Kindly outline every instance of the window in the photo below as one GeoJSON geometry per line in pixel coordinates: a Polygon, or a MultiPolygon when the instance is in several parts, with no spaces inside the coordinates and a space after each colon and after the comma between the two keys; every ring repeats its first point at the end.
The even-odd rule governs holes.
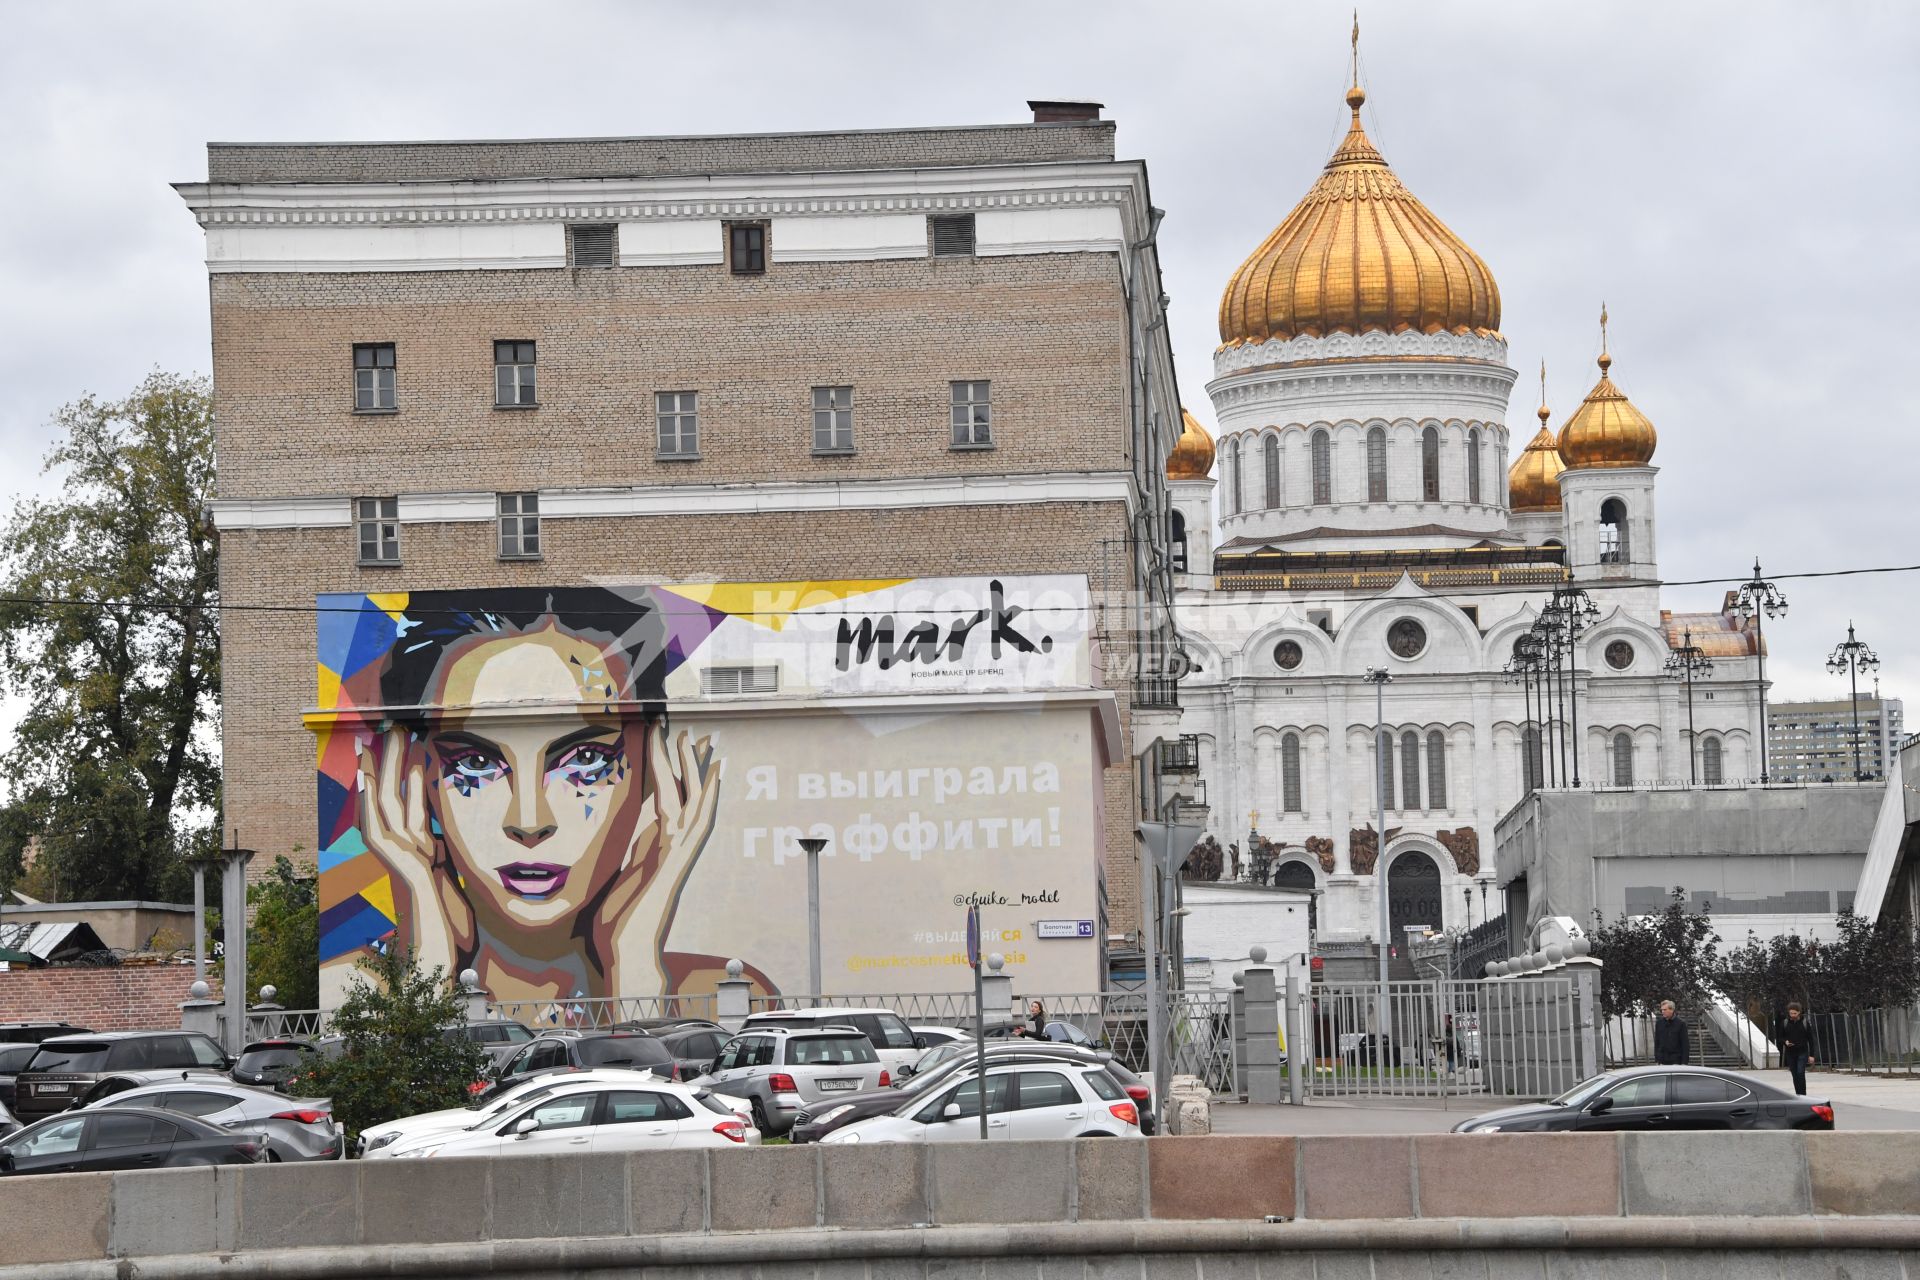
{"type": "Polygon", "coordinates": [[[1396,808],[1394,801],[1393,740],[1391,732],[1381,731],[1376,734],[1377,778],[1380,793],[1379,800],[1382,809],[1391,810],[1396,808]]]}
{"type": "Polygon", "coordinates": [[[1421,808],[1420,797],[1420,780],[1419,735],[1410,729],[1402,735],[1401,745],[1402,765],[1402,804],[1405,809],[1414,810],[1421,808]]]}
{"type": "Polygon", "coordinates": [[[1619,498],[1609,498],[1601,505],[1599,529],[1599,562],[1603,564],[1623,564],[1629,562],[1627,527],[1627,515],[1624,503],[1619,498]]]}
{"type": "Polygon", "coordinates": [[[500,558],[535,559],[541,556],[539,501],[538,493],[502,493],[497,496],[499,528],[500,558]]]}
{"type": "Polygon", "coordinates": [[[973,256],[975,252],[975,216],[971,213],[951,215],[935,215],[928,218],[933,256],[973,256]]]}
{"type": "Polygon", "coordinates": [[[1482,484],[1480,462],[1480,435],[1478,429],[1473,429],[1468,432],[1466,453],[1467,461],[1467,485],[1469,502],[1477,504],[1482,501],[1482,484]]]}
{"type": "Polygon", "coordinates": [[[125,1148],[149,1145],[153,1139],[154,1120],[148,1116],[129,1114],[116,1114],[109,1112],[100,1114],[93,1122],[91,1145],[93,1149],[125,1148]]]}
{"type": "Polygon", "coordinates": [[[533,341],[495,340],[494,347],[495,404],[498,409],[536,406],[536,345],[533,341]]]}
{"type": "Polygon", "coordinates": [[[1282,807],[1284,812],[1294,813],[1303,812],[1301,776],[1300,743],[1298,734],[1290,733],[1282,738],[1282,807]]]}
{"type": "Polygon", "coordinates": [[[864,1035],[837,1034],[817,1036],[794,1036],[787,1040],[787,1063],[791,1065],[849,1065],[871,1063],[878,1061],[872,1042],[864,1035]]]}
{"type": "Polygon", "coordinates": [[[769,1066],[774,1065],[776,1058],[776,1050],[775,1041],[770,1037],[761,1036],[751,1038],[745,1047],[743,1065],[750,1067],[769,1066]]]}
{"type": "Polygon", "coordinates": [[[1538,728],[1530,726],[1523,730],[1521,743],[1522,790],[1531,791],[1543,786],[1544,773],[1541,734],[1538,728]]]}
{"type": "Polygon", "coordinates": [[[867,1036],[874,1046],[894,1049],[909,1049],[914,1047],[912,1030],[901,1018],[893,1013],[855,1015],[849,1022],[867,1036]]]}
{"type": "Polygon", "coordinates": [[[673,1096],[649,1091],[611,1091],[604,1095],[603,1124],[615,1124],[688,1119],[692,1116],[691,1110],[679,1099],[673,1096]]]}
{"type": "Polygon", "coordinates": [[[1670,1078],[1670,1104],[1676,1106],[1695,1104],[1710,1104],[1734,1101],[1746,1096],[1744,1088],[1737,1092],[1732,1082],[1713,1077],[1693,1075],[1675,1075],[1670,1078]]]}
{"type": "Polygon", "coordinates": [[[201,1035],[192,1035],[187,1037],[187,1050],[191,1057],[191,1065],[209,1068],[220,1071],[228,1070],[228,1063],[224,1050],[212,1041],[201,1035]]]}
{"type": "Polygon", "coordinates": [[[764,274],[766,266],[766,226],[760,222],[728,225],[728,261],[731,272],[736,276],[764,274]]]}
{"type": "Polygon", "coordinates": [[[1703,741],[1701,751],[1701,769],[1703,782],[1709,786],[1718,786],[1723,784],[1723,750],[1721,740],[1712,736],[1703,741]]]}
{"type": "Polygon", "coordinates": [[[1629,1079],[1605,1095],[1612,1099],[1616,1109],[1622,1108],[1666,1105],[1667,1083],[1668,1077],[1664,1075],[1649,1075],[1629,1079]]]}
{"type": "Polygon", "coordinates": [[[1427,734],[1427,802],[1430,809],[1447,809],[1446,740],[1443,731],[1433,730],[1427,734]]]}
{"type": "Polygon", "coordinates": [[[397,564],[400,560],[397,497],[370,497],[356,499],[356,515],[359,543],[359,560],[361,564],[397,564]]]}
{"type": "Polygon", "coordinates": [[[1277,436],[1268,435],[1265,439],[1263,449],[1264,456],[1265,506],[1268,510],[1282,506],[1281,466],[1280,444],[1277,436]]]}
{"type": "Polygon", "coordinates": [[[1018,1087],[1017,1096],[1019,1109],[1036,1109],[1061,1106],[1072,1106],[1080,1104],[1081,1100],[1079,1093],[1064,1075],[1053,1071],[1023,1071],[1018,1074],[1018,1087]]]}
{"type": "Polygon", "coordinates": [[[396,411],[396,348],[393,343],[381,344],[355,344],[352,348],[354,383],[354,407],[356,412],[378,413],[396,411]]]}
{"type": "Polygon", "coordinates": [[[812,389],[813,433],[813,452],[818,453],[840,453],[853,451],[852,386],[817,386],[812,389]]]}
{"type": "MultiPolygon", "coordinates": [[[[158,1104],[150,1101],[143,1105],[160,1105],[167,1109],[202,1118],[210,1117],[238,1106],[236,1099],[223,1095],[202,1090],[189,1091],[177,1091],[164,1095],[158,1104]]],[[[140,1102],[127,1105],[142,1105],[140,1102]]]]}
{"type": "Polygon", "coordinates": [[[1229,480],[1231,507],[1232,514],[1240,514],[1244,509],[1244,491],[1242,477],[1242,450],[1240,437],[1236,437],[1229,443],[1229,480]]]}
{"type": "MultiPolygon", "coordinates": [[[[944,1110],[948,1104],[958,1104],[960,1120],[980,1115],[980,1089],[977,1079],[967,1081],[947,1091],[916,1113],[914,1118],[921,1123],[939,1123],[945,1119],[944,1110]]],[[[987,1108],[989,1115],[1008,1111],[1008,1094],[1012,1076],[1006,1073],[989,1075],[987,1089],[987,1108]]]]}
{"type": "Polygon", "coordinates": [[[82,1130],[87,1118],[79,1118],[40,1129],[30,1137],[9,1146],[15,1158],[53,1156],[79,1151],[82,1130]]]}
{"type": "Polygon", "coordinates": [[[1633,785],[1633,745],[1631,736],[1626,732],[1614,734],[1611,743],[1613,786],[1626,787],[1633,785]]]}
{"type": "Polygon", "coordinates": [[[1170,550],[1172,562],[1172,570],[1177,573],[1188,572],[1188,546],[1186,526],[1183,514],[1177,510],[1170,513],[1170,550]]]}
{"type": "Polygon", "coordinates": [[[952,442],[954,448],[976,448],[991,447],[990,381],[957,381],[950,383],[952,442]]]}
{"type": "Polygon", "coordinates": [[[518,1117],[507,1126],[507,1132],[512,1133],[520,1122],[529,1117],[536,1119],[540,1131],[585,1127],[591,1124],[599,1094],[582,1094],[546,1101],[518,1117]]]}
{"type": "Polygon", "coordinates": [[[697,393],[690,391],[656,393],[658,432],[657,459],[689,459],[699,457],[698,435],[697,393]]]}
{"type": "Polygon", "coordinates": [[[617,228],[612,224],[568,226],[568,242],[570,265],[575,268],[610,268],[615,265],[617,228]]]}
{"type": "Polygon", "coordinates": [[[1439,466],[1439,433],[1435,427],[1427,427],[1421,435],[1423,497],[1427,501],[1438,501],[1440,497],[1439,466]]]}
{"type": "Polygon", "coordinates": [[[1310,444],[1312,500],[1314,504],[1330,504],[1332,500],[1330,437],[1328,431],[1320,430],[1313,433],[1310,444]]]}
{"type": "Polygon", "coordinates": [[[1368,502],[1385,502],[1388,497],[1388,469],[1387,436],[1385,428],[1375,427],[1368,431],[1366,446],[1368,502]]]}

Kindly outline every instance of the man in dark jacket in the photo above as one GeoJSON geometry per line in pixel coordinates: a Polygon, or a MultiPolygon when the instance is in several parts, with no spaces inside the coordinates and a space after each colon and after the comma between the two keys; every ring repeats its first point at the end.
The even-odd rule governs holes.
{"type": "Polygon", "coordinates": [[[1778,1024],[1775,1037],[1780,1049],[1783,1064],[1791,1074],[1796,1094],[1802,1096],[1806,1094],[1806,1068],[1812,1060],[1811,1032],[1799,1002],[1789,1002],[1786,1015],[1778,1024]]]}
{"type": "Polygon", "coordinates": [[[1656,1063],[1664,1065],[1684,1065],[1688,1058],[1688,1031],[1686,1023],[1678,1018],[1674,1003],[1669,1000],[1662,1002],[1654,1031],[1654,1055],[1656,1063]]]}

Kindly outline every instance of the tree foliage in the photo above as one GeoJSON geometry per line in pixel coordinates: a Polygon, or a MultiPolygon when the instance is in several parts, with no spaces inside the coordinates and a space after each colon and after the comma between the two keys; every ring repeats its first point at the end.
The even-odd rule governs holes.
{"type": "Polygon", "coordinates": [[[299,875],[288,856],[277,856],[268,876],[248,887],[248,900],[254,909],[247,947],[248,983],[256,989],[269,984],[277,988],[277,1003],[293,1009],[311,1009],[319,1006],[318,966],[319,924],[316,877],[299,875]]]}
{"type": "Polygon", "coordinates": [[[1920,945],[1908,918],[1889,912],[1870,922],[1848,910],[1837,917],[1838,940],[1824,943],[1789,933],[1764,940],[1750,935],[1747,942],[1724,956],[1715,983],[1733,1001],[1765,1026],[1782,1014],[1789,1000],[1799,1000],[1809,1013],[1860,1013],[1868,1010],[1907,1008],[1920,998],[1920,945]]]}
{"type": "Polygon", "coordinates": [[[153,899],[177,895],[184,885],[183,856],[197,845],[217,843],[218,768],[210,730],[219,697],[217,546],[209,510],[214,481],[212,405],[208,384],[155,371],[123,401],[82,397],[55,415],[58,438],[45,467],[62,478],[57,497],[18,502],[0,551],[0,682],[27,706],[4,761],[12,793],[0,819],[0,883],[20,875],[26,846],[34,840],[50,883],[66,898],[153,899]]]}
{"type": "Polygon", "coordinates": [[[1609,925],[1596,911],[1596,925],[1590,934],[1591,954],[1602,962],[1600,1000],[1602,1012],[1609,1016],[1649,1016],[1668,998],[1682,1004],[1696,1003],[1713,985],[1719,966],[1717,950],[1719,940],[1706,909],[1688,910],[1683,889],[1676,887],[1663,911],[1649,916],[1622,915],[1609,925]]]}
{"type": "Polygon", "coordinates": [[[475,1042],[445,1035],[446,1029],[465,1021],[460,1000],[442,968],[422,972],[412,949],[397,949],[363,958],[332,1021],[332,1030],[344,1038],[340,1056],[321,1061],[298,1085],[299,1092],[331,1097],[334,1114],[353,1136],[370,1126],[412,1114],[464,1105],[469,1097],[468,1086],[481,1078],[487,1059],[475,1042]]]}

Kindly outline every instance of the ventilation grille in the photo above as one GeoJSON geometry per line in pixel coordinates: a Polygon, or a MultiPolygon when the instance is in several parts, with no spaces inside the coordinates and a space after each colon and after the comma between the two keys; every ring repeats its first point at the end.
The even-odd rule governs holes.
{"type": "Polygon", "coordinates": [[[601,268],[615,266],[616,226],[609,225],[579,225],[568,227],[571,265],[576,268],[601,268]]]}
{"type": "Polygon", "coordinates": [[[706,668],[702,672],[702,691],[708,695],[753,694],[772,694],[778,691],[779,667],[768,665],[724,666],[706,668]]]}
{"type": "Polygon", "coordinates": [[[972,256],[975,251],[975,221],[973,213],[954,215],[931,216],[933,256],[972,256]]]}

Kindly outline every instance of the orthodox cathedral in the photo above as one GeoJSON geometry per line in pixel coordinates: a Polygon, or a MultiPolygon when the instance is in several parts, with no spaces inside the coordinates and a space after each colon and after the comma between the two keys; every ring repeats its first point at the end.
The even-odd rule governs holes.
{"type": "Polygon", "coordinates": [[[1384,889],[1390,935],[1476,925],[1502,906],[1488,897],[1494,824],[1531,788],[1733,784],[1758,775],[1760,635],[1729,598],[1721,612],[1685,614],[1662,609],[1657,553],[1655,427],[1614,381],[1603,309],[1597,382],[1556,431],[1548,405],[1516,458],[1506,416],[1514,385],[1496,280],[1486,263],[1406,188],[1363,131],[1358,83],[1346,95],[1352,123],[1316,183],[1229,279],[1221,300],[1211,396],[1218,443],[1190,413],[1169,465],[1180,628],[1200,669],[1181,681],[1181,733],[1196,746],[1210,833],[1246,876],[1258,849],[1264,879],[1313,891],[1322,950],[1377,940],[1384,889]]]}

